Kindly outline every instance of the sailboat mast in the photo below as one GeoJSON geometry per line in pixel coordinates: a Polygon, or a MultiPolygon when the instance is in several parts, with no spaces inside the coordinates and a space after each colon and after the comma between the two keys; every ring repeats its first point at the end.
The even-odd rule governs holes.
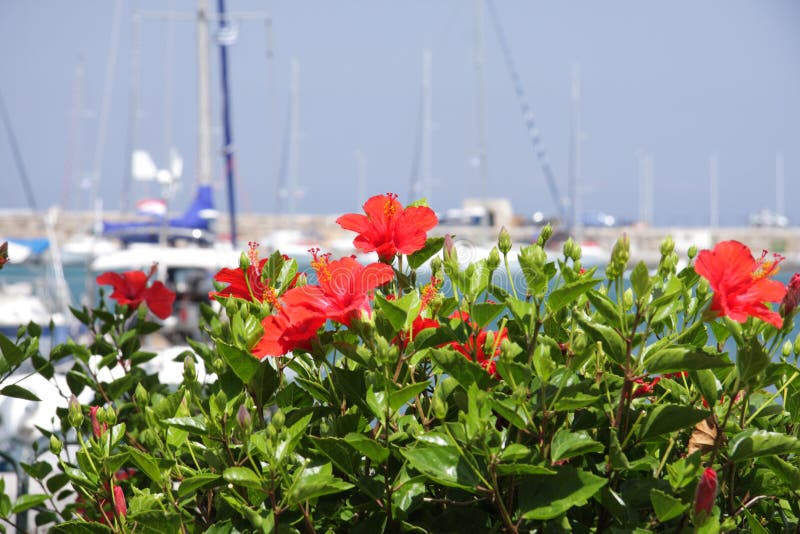
{"type": "Polygon", "coordinates": [[[569,193],[570,203],[570,228],[576,239],[580,239],[581,227],[581,213],[579,185],[581,178],[581,139],[582,135],[581,128],[580,106],[581,92],[580,67],[577,63],[572,65],[571,98],[571,118],[570,173],[569,193]]]}
{"type": "Polygon", "coordinates": [[[233,42],[225,33],[230,30],[225,7],[225,0],[218,0],[219,31],[220,35],[219,44],[221,67],[222,101],[224,144],[223,149],[225,160],[226,177],[228,193],[231,241],[232,246],[236,248],[237,238],[237,232],[234,183],[235,179],[234,170],[233,147],[229,92],[227,47],[233,42]]]}
{"type": "Polygon", "coordinates": [[[300,127],[300,67],[298,59],[291,59],[290,113],[289,150],[288,193],[288,213],[295,213],[296,196],[298,192],[300,127]]]}
{"type": "Polygon", "coordinates": [[[423,195],[427,200],[429,205],[432,204],[432,129],[432,56],[432,52],[428,49],[423,50],[423,61],[422,98],[423,109],[422,136],[422,175],[423,195]]]}
{"type": "Polygon", "coordinates": [[[208,12],[208,0],[197,0],[197,29],[198,87],[198,126],[197,181],[199,186],[210,185],[212,176],[211,165],[211,155],[212,151],[211,134],[210,74],[208,12]]]}

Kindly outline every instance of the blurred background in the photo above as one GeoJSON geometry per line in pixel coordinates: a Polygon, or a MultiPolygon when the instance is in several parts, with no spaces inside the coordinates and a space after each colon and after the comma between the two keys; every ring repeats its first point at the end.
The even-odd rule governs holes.
{"type": "Polygon", "coordinates": [[[506,0],[415,1],[85,0],[75,2],[4,0],[0,3],[0,119],[0,236],[36,253],[50,245],[44,215],[49,212],[67,264],[141,241],[208,245],[255,240],[270,248],[303,252],[313,243],[347,254],[353,247],[333,222],[337,214],[354,211],[371,195],[395,191],[404,203],[424,197],[437,212],[445,230],[481,245],[490,243],[502,225],[528,243],[546,221],[555,224],[559,236],[575,235],[602,256],[625,227],[645,259],[657,256],[657,244],[669,232],[684,249],[732,236],[793,255],[800,247],[792,228],[798,221],[800,122],[800,4],[792,0],[676,2],[529,2],[506,0]]]}

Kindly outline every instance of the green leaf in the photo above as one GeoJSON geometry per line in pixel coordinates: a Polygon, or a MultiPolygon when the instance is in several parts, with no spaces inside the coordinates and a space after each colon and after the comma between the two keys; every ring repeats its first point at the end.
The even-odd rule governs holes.
{"type": "Polygon", "coordinates": [[[556,364],[550,354],[550,345],[543,343],[538,343],[534,351],[533,358],[533,364],[537,374],[545,384],[547,383],[554,370],[556,369],[556,364]]]}
{"type": "Polygon", "coordinates": [[[393,392],[389,394],[389,404],[391,409],[395,412],[421,392],[425,391],[431,384],[424,382],[423,383],[413,384],[405,387],[393,392]]]}
{"type": "Polygon", "coordinates": [[[642,423],[642,428],[640,438],[643,440],[655,436],[694,426],[695,424],[709,416],[710,412],[703,410],[697,410],[687,406],[676,405],[672,404],[662,404],[657,406],[646,415],[642,423]]]}
{"type": "Polygon", "coordinates": [[[14,514],[26,511],[39,505],[45,502],[49,499],[49,496],[45,494],[26,494],[19,497],[14,504],[11,511],[14,514]]]}
{"type": "Polygon", "coordinates": [[[580,279],[576,280],[556,289],[551,292],[548,298],[548,306],[553,314],[567,305],[572,303],[589,290],[602,281],[602,279],[597,279],[593,278],[588,280],[580,279]]]}
{"type": "Polygon", "coordinates": [[[524,463],[501,463],[496,466],[497,474],[502,475],[553,475],[558,472],[554,470],[541,465],[536,465],[524,463]]]}
{"type": "Polygon", "coordinates": [[[338,493],[353,488],[354,485],[333,477],[330,463],[316,468],[306,468],[294,481],[289,497],[291,501],[297,503],[316,498],[321,496],[338,493]]]}
{"type": "Polygon", "coordinates": [[[649,294],[651,282],[648,269],[644,262],[640,261],[633,269],[630,276],[631,285],[637,299],[641,299],[649,294]]]}
{"type": "Polygon", "coordinates": [[[174,417],[163,420],[163,423],[169,426],[175,427],[188,432],[201,435],[205,435],[208,431],[205,419],[203,416],[196,416],[192,417],[174,417]]]}
{"type": "Polygon", "coordinates": [[[659,521],[666,522],[679,516],[685,512],[689,506],[678,499],[658,489],[654,488],[650,490],[650,499],[657,517],[659,521]]]}
{"type": "Polygon", "coordinates": [[[607,484],[608,480],[585,471],[569,467],[563,467],[554,475],[547,476],[542,478],[535,476],[525,480],[520,486],[519,507],[523,519],[544,520],[553,519],[558,517],[574,506],[581,506],[607,484]]]}
{"type": "Polygon", "coordinates": [[[161,484],[163,480],[162,472],[157,463],[153,457],[140,451],[133,447],[125,447],[125,450],[128,454],[132,462],[150,479],[157,484],[161,484]]]}
{"type": "Polygon", "coordinates": [[[179,499],[194,493],[200,489],[210,486],[219,484],[223,479],[223,477],[217,474],[211,473],[199,473],[199,474],[186,478],[182,481],[178,491],[179,499]]]}
{"type": "Polygon", "coordinates": [[[780,433],[751,428],[739,433],[732,438],[728,445],[730,460],[737,462],[747,459],[766,456],[800,452],[800,440],[791,436],[780,433]]]}
{"type": "MultiPolygon", "coordinates": [[[[39,480],[43,480],[52,470],[52,465],[47,462],[39,461],[32,464],[21,462],[20,465],[27,474],[32,477],[39,480]]],[[[2,492],[1,488],[0,492],[2,492]]]]}
{"type": "Polygon", "coordinates": [[[360,461],[353,449],[342,438],[324,437],[320,438],[310,437],[316,448],[325,456],[332,461],[335,466],[347,475],[355,476],[357,468],[360,466],[360,461]]]}
{"type": "Polygon", "coordinates": [[[375,303],[381,309],[392,326],[395,333],[408,327],[418,315],[421,304],[418,293],[412,292],[397,300],[388,300],[379,294],[375,298],[375,303]]]}
{"type": "Polygon", "coordinates": [[[425,246],[421,249],[407,256],[408,264],[411,269],[417,269],[433,256],[440,251],[444,243],[444,237],[431,237],[426,240],[425,246]]]}
{"type": "Polygon", "coordinates": [[[611,300],[608,296],[595,290],[589,290],[586,294],[588,299],[603,319],[612,326],[616,327],[620,327],[620,321],[619,310],[615,302],[611,300]]]}
{"type": "Polygon", "coordinates": [[[759,462],[764,464],[779,478],[795,492],[800,491],[800,469],[799,469],[788,462],[776,456],[768,456],[760,459],[759,462]]]}
{"type": "Polygon", "coordinates": [[[367,457],[374,462],[380,464],[387,460],[389,455],[389,450],[381,445],[376,441],[364,435],[356,433],[349,433],[343,438],[346,442],[361,454],[367,457]]]}
{"type": "Polygon", "coordinates": [[[502,449],[500,456],[500,460],[506,462],[515,462],[529,456],[531,452],[526,446],[518,443],[513,443],[502,449]]]}
{"type": "Polygon", "coordinates": [[[696,371],[690,371],[689,374],[693,384],[697,387],[703,397],[710,406],[715,406],[719,399],[719,392],[720,386],[715,374],[710,370],[698,370],[696,371]]]}
{"type": "Polygon", "coordinates": [[[585,431],[571,432],[561,428],[554,436],[551,443],[551,458],[553,462],[571,458],[594,452],[601,452],[605,449],[602,444],[592,439],[590,435],[585,431]]]}
{"type": "Polygon", "coordinates": [[[0,333],[0,351],[2,351],[3,356],[7,363],[12,367],[19,365],[25,358],[23,351],[18,347],[6,336],[0,333]]]}
{"type": "Polygon", "coordinates": [[[35,394],[24,388],[16,384],[12,384],[4,387],[0,391],[0,395],[22,399],[30,401],[37,401],[37,402],[41,400],[35,394]]]}
{"type": "Polygon", "coordinates": [[[400,451],[412,467],[435,482],[446,486],[458,488],[471,492],[475,492],[475,487],[479,484],[480,480],[466,461],[460,454],[458,448],[451,446],[419,446],[400,451]]]}
{"type": "Polygon", "coordinates": [[[583,314],[577,314],[576,319],[580,325],[594,342],[601,342],[605,352],[610,358],[618,363],[623,363],[626,353],[626,344],[622,337],[611,327],[592,321],[583,314]]]}
{"type": "Polygon", "coordinates": [[[222,477],[225,481],[237,485],[259,489],[262,487],[262,481],[258,474],[250,468],[244,467],[229,467],[224,470],[222,477]]]}
{"type": "Polygon", "coordinates": [[[478,364],[468,359],[462,354],[450,348],[440,348],[431,352],[431,359],[444,373],[455,378],[462,387],[466,390],[473,383],[477,384],[480,389],[487,389],[492,383],[492,379],[486,371],[478,364]]]}
{"type": "Polygon", "coordinates": [[[100,523],[83,520],[74,520],[54,525],[49,531],[50,533],[59,534],[104,534],[114,532],[111,528],[100,523]]]}
{"type": "Polygon", "coordinates": [[[689,346],[669,346],[655,352],[652,355],[648,353],[645,359],[645,365],[651,374],[718,368],[731,366],[734,364],[728,360],[725,353],[715,353],[711,354],[702,350],[697,350],[689,346]]]}
{"type": "Polygon", "coordinates": [[[745,339],[744,344],[739,347],[736,359],[736,364],[739,376],[743,383],[753,388],[759,387],[758,376],[766,369],[770,362],[769,356],[764,349],[758,339],[750,338],[752,339],[745,339]]]}
{"type": "Polygon", "coordinates": [[[248,352],[215,339],[217,350],[219,354],[240,380],[245,384],[249,382],[255,374],[261,362],[254,356],[248,352]]]}
{"type": "Polygon", "coordinates": [[[484,328],[502,312],[505,308],[504,304],[486,303],[478,303],[473,305],[472,312],[470,316],[472,320],[476,322],[480,328],[484,328]]]}

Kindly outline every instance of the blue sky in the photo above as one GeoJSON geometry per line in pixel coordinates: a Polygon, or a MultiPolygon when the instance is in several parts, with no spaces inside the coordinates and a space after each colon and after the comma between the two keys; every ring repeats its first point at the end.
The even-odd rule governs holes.
{"type": "MultiPolygon", "coordinates": [[[[708,154],[715,151],[719,157],[720,219],[723,225],[745,224],[748,212],[775,206],[775,155],[781,151],[785,160],[787,214],[794,223],[800,222],[800,207],[790,199],[800,196],[800,4],[791,0],[619,1],[608,2],[495,0],[520,75],[563,194],[566,190],[569,151],[570,65],[581,64],[583,142],[583,207],[632,219],[638,217],[637,149],[651,151],[655,162],[654,213],[656,225],[708,223],[708,154]]],[[[355,149],[366,154],[368,193],[395,191],[407,201],[417,127],[423,48],[433,54],[433,208],[443,210],[480,193],[478,172],[471,163],[477,151],[474,51],[474,2],[463,0],[413,0],[281,1],[229,0],[229,11],[268,11],[273,19],[274,77],[269,77],[264,23],[253,20],[240,23],[237,42],[230,50],[233,117],[241,209],[252,211],[276,211],[275,180],[288,104],[290,60],[300,63],[301,131],[299,181],[305,192],[297,202],[297,212],[338,213],[357,209],[355,149]]],[[[87,195],[78,182],[91,172],[95,158],[106,61],[115,2],[110,0],[0,0],[0,85],[40,207],[63,203],[70,208],[87,208],[87,195]],[[86,72],[83,94],[84,116],[76,130],[70,124],[77,58],[84,57],[86,72]]],[[[135,125],[135,145],[162,161],[167,151],[165,131],[186,159],[183,187],[174,204],[180,208],[192,194],[196,153],[196,61],[193,23],[175,21],[172,75],[167,75],[167,23],[148,19],[142,23],[140,112],[135,125]]],[[[511,197],[516,213],[556,212],[527,136],[495,34],[487,13],[484,37],[489,190],[492,195],[511,197]]],[[[106,208],[117,209],[128,159],[133,10],[164,10],[168,0],[124,0],[106,143],[102,156],[100,189],[106,208]]],[[[22,207],[26,204],[5,132],[0,130],[0,209],[22,207]]],[[[217,49],[211,52],[215,147],[221,146],[217,49]]],[[[176,11],[193,11],[193,0],[173,0],[176,11]]],[[[215,179],[222,183],[222,158],[214,154],[215,179]]],[[[220,189],[216,200],[224,209],[224,190],[220,189]]],[[[149,193],[135,188],[135,197],[149,193]]]]}

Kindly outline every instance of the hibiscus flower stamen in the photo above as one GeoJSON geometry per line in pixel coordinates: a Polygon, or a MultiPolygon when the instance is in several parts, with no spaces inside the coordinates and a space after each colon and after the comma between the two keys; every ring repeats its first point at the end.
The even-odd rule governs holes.
{"type": "Polygon", "coordinates": [[[249,249],[247,255],[251,266],[254,265],[257,267],[259,263],[259,256],[258,249],[261,245],[257,242],[253,241],[249,241],[248,244],[249,249]]]}
{"type": "Polygon", "coordinates": [[[397,199],[398,195],[394,193],[386,193],[388,198],[384,205],[384,213],[388,219],[394,216],[397,210],[397,208],[394,201],[397,199]]]}
{"type": "Polygon", "coordinates": [[[436,287],[438,280],[434,277],[432,277],[429,284],[425,285],[422,290],[421,306],[422,310],[426,308],[437,293],[436,287]]]}
{"type": "Polygon", "coordinates": [[[772,276],[778,273],[780,269],[779,264],[786,259],[785,257],[777,253],[773,253],[773,259],[765,261],[767,251],[763,250],[760,258],[756,262],[756,267],[751,276],[755,280],[757,280],[772,276]]]}
{"type": "Polygon", "coordinates": [[[313,257],[311,264],[311,266],[316,272],[318,281],[321,283],[326,283],[333,279],[328,266],[330,253],[319,255],[320,248],[314,248],[309,250],[313,257]]]}

